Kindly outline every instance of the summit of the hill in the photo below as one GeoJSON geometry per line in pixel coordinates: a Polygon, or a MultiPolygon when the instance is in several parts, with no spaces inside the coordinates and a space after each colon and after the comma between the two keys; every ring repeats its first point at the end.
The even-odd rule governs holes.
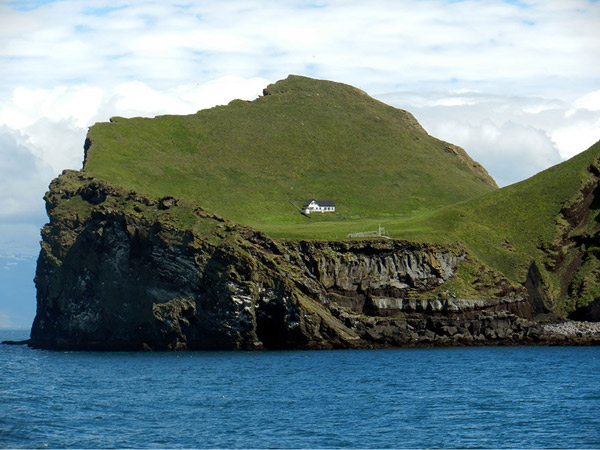
{"type": "Polygon", "coordinates": [[[99,123],[90,128],[84,170],[90,175],[157,198],[167,195],[186,198],[209,210],[241,223],[274,231],[281,224],[306,225],[306,219],[299,214],[298,208],[311,198],[331,199],[338,204],[336,222],[394,216],[407,217],[471,198],[498,188],[486,171],[460,148],[429,136],[410,113],[375,100],[359,89],[340,83],[291,75],[286,79],[267,86],[264,95],[251,102],[238,100],[187,116],[161,116],[154,118],[112,119],[110,123],[99,123]]]}

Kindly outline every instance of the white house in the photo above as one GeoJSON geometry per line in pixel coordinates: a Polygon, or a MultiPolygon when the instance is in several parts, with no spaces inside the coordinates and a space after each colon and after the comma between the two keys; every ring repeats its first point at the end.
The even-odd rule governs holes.
{"type": "Polygon", "coordinates": [[[335,212],[335,202],[330,200],[317,200],[311,199],[303,206],[302,210],[305,214],[309,214],[315,212],[325,213],[326,212],[335,212]]]}

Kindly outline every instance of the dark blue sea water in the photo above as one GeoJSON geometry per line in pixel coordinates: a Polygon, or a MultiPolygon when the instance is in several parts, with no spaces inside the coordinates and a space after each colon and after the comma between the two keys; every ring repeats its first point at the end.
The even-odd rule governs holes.
{"type": "MultiPolygon", "coordinates": [[[[0,350],[0,447],[100,448],[117,447],[144,448],[230,448],[247,447],[326,448],[343,447],[380,448],[467,447],[540,448],[600,448],[600,347],[536,347],[468,348],[350,351],[136,353],[91,353],[40,351],[21,346],[1,345],[0,350]]],[[[0,332],[0,339],[27,338],[27,332],[0,332]]]]}

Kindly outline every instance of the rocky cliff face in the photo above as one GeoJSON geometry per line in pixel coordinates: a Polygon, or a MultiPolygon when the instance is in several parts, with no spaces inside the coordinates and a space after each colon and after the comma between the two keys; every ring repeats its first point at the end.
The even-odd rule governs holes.
{"type": "Polygon", "coordinates": [[[255,230],[233,224],[194,205],[172,198],[153,200],[88,177],[79,172],[67,171],[53,182],[45,198],[50,221],[41,232],[43,240],[36,275],[38,310],[32,329],[30,345],[41,348],[117,350],[352,348],[397,346],[535,342],[543,338],[541,328],[529,321],[533,309],[520,289],[508,290],[504,297],[463,299],[441,294],[441,289],[454,275],[467,256],[462,248],[383,240],[335,242],[276,241],[255,230]]]}
{"type": "Polygon", "coordinates": [[[545,263],[545,268],[556,275],[560,281],[560,289],[554,296],[561,298],[568,298],[569,305],[573,310],[569,316],[581,320],[600,321],[600,260],[598,250],[598,244],[600,240],[600,160],[595,160],[587,169],[589,176],[580,188],[576,196],[563,206],[557,219],[557,232],[553,241],[543,248],[547,255],[545,263]]]}

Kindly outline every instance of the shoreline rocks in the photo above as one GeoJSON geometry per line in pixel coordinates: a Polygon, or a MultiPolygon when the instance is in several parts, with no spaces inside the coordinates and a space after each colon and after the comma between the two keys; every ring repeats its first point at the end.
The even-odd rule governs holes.
{"type": "Polygon", "coordinates": [[[564,322],[543,324],[542,326],[543,332],[543,336],[549,336],[553,337],[562,336],[568,338],[593,338],[600,339],[600,322],[576,321],[569,320],[564,322]]]}

